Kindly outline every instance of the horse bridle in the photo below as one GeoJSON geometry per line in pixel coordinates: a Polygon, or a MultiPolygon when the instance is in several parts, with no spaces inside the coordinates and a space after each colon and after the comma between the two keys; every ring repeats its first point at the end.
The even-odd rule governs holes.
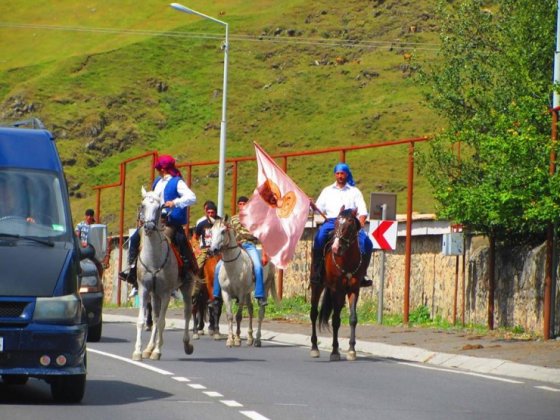
{"type": "MultiPolygon", "coordinates": [[[[343,236],[342,228],[340,223],[338,224],[336,230],[335,228],[333,239],[337,239],[345,245],[347,250],[358,238],[358,230],[355,221],[350,219],[345,219],[353,222],[354,231],[351,235],[351,238],[347,238],[343,236]]],[[[359,251],[360,259],[356,268],[351,271],[347,271],[338,264],[335,258],[334,252],[331,252],[331,258],[335,266],[342,274],[342,275],[350,273],[348,274],[354,275],[360,268],[362,264],[362,255],[359,251]]]]}
{"type": "MultiPolygon", "coordinates": [[[[222,251],[227,250],[232,250],[236,248],[239,248],[239,252],[236,257],[232,258],[234,259],[227,260],[222,257],[222,262],[227,263],[235,261],[241,256],[242,248],[240,247],[236,244],[233,246],[229,246],[230,241],[231,241],[229,233],[226,235],[227,241],[227,243],[224,239],[223,244],[218,250],[218,252],[222,253],[222,251]]],[[[224,224],[225,230],[225,232],[227,232],[231,229],[233,229],[228,224],[224,224]]]]}
{"type": "Polygon", "coordinates": [[[139,219],[142,223],[144,230],[148,230],[157,231],[161,234],[159,236],[162,243],[164,239],[167,245],[166,254],[163,262],[160,267],[155,270],[156,271],[151,271],[146,264],[142,261],[140,253],[138,255],[138,260],[147,273],[151,274],[154,279],[160,271],[164,268],[169,258],[171,246],[168,241],[164,234],[162,233],[162,229],[158,229],[159,222],[163,208],[164,205],[160,206],[153,219],[145,220],[143,216],[143,212],[140,212],[140,216],[139,219]],[[162,240],[162,234],[165,238],[162,240]]]}

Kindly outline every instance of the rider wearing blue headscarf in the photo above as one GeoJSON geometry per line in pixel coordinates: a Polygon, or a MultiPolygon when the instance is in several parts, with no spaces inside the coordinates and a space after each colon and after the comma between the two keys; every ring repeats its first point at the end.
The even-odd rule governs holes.
{"type": "MultiPolygon", "coordinates": [[[[335,221],[342,207],[346,209],[357,209],[357,216],[363,228],[367,217],[367,208],[362,193],[355,185],[351,170],[347,164],[340,162],[334,168],[335,182],[323,189],[315,204],[318,209],[326,215],[326,221],[320,227],[315,236],[313,248],[311,278],[311,282],[316,284],[321,282],[323,267],[324,248],[328,239],[329,233],[334,230],[335,221]]],[[[370,261],[373,248],[372,242],[362,228],[358,235],[359,244],[362,255],[362,263],[365,267],[369,266],[370,261]]],[[[371,286],[372,282],[365,275],[360,284],[362,287],[371,286]]]]}

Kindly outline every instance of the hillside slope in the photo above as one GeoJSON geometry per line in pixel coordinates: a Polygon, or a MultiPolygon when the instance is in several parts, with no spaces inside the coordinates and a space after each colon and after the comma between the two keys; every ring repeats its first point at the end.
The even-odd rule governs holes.
{"type": "MultiPolygon", "coordinates": [[[[0,120],[13,120],[37,115],[57,137],[69,181],[75,219],[80,218],[84,208],[94,206],[92,186],[118,181],[119,162],[150,150],[174,154],[180,162],[218,160],[223,74],[223,27],[212,22],[178,12],[161,2],[150,0],[144,2],[97,0],[86,5],[67,0],[55,2],[25,0],[0,6],[0,33],[5,57],[0,62],[0,120]]],[[[345,145],[367,144],[427,135],[436,131],[441,123],[424,103],[413,77],[415,66],[437,58],[437,25],[433,10],[434,0],[416,1],[382,0],[317,1],[293,0],[279,1],[225,0],[208,3],[197,0],[187,6],[228,22],[230,26],[229,70],[228,74],[227,157],[253,155],[252,141],[256,141],[272,154],[345,145]]],[[[349,153],[347,159],[366,196],[373,191],[399,192],[398,211],[405,211],[407,146],[349,153]]],[[[290,160],[289,173],[312,198],[332,179],[331,171],[338,155],[290,160]]],[[[127,223],[133,223],[140,184],[148,185],[149,175],[147,165],[132,165],[127,187],[127,223]]],[[[192,187],[202,201],[217,197],[217,168],[203,168],[194,173],[192,187]]],[[[424,178],[415,176],[414,211],[433,212],[433,200],[424,178]]],[[[116,190],[103,195],[104,221],[114,224],[119,196],[116,190]]],[[[239,193],[249,194],[255,186],[254,163],[241,167],[239,193]]]]}

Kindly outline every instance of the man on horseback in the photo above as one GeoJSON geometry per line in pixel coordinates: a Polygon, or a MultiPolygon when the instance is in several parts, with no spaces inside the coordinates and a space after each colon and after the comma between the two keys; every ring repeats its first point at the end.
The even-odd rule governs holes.
{"type": "Polygon", "coordinates": [[[215,219],[220,218],[217,215],[217,207],[213,201],[207,201],[204,206],[205,216],[199,219],[195,228],[194,237],[198,242],[198,249],[196,258],[199,271],[198,275],[201,281],[201,283],[196,282],[193,288],[193,297],[197,295],[200,291],[201,285],[205,285],[204,278],[204,265],[208,257],[208,251],[211,245],[211,230],[215,219]]]}
{"type": "MultiPolygon", "coordinates": [[[[367,208],[362,193],[355,185],[349,166],[344,163],[338,163],[334,168],[335,182],[323,189],[315,204],[316,208],[325,214],[327,219],[320,227],[315,236],[314,240],[312,258],[311,283],[316,284],[320,284],[324,267],[324,248],[327,243],[330,234],[334,229],[336,219],[342,207],[346,209],[357,209],[357,215],[362,227],[364,226],[367,216],[367,208]]],[[[362,254],[362,266],[366,268],[365,273],[370,262],[373,249],[373,243],[362,228],[358,235],[359,247],[362,254]]],[[[372,281],[365,274],[360,280],[360,287],[368,287],[372,285],[372,281]]]]}
{"type": "MultiPolygon", "coordinates": [[[[172,156],[166,155],[161,155],[155,165],[155,168],[159,173],[152,186],[152,190],[159,195],[164,204],[164,208],[162,212],[162,218],[165,218],[165,234],[177,247],[183,263],[183,276],[185,275],[187,266],[191,258],[191,253],[190,249],[187,245],[187,240],[183,226],[187,223],[187,207],[196,203],[196,196],[188,187],[183,179],[181,174],[175,165],[175,160],[172,156]]],[[[140,237],[138,229],[130,236],[128,257],[129,271],[120,273],[118,277],[125,278],[130,284],[136,284],[136,261],[139,253],[140,237]]]]}
{"type": "MultiPolygon", "coordinates": [[[[248,229],[240,222],[238,213],[230,218],[230,223],[236,234],[236,240],[241,247],[246,250],[252,260],[255,278],[255,287],[254,294],[260,306],[267,306],[267,301],[265,297],[265,292],[263,274],[263,265],[265,265],[268,259],[263,249],[262,256],[262,260],[257,249],[258,239],[250,233],[248,229]]],[[[221,297],[221,289],[218,274],[223,263],[220,261],[216,267],[214,277],[214,283],[213,290],[214,300],[212,303],[214,306],[221,297]]],[[[246,196],[241,196],[238,200],[238,210],[241,210],[249,200],[246,196]]]]}

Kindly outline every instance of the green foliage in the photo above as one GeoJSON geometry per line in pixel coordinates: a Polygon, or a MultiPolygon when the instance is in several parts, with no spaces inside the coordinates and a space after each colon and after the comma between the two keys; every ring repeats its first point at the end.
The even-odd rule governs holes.
{"type": "Polygon", "coordinates": [[[548,223],[558,219],[560,207],[557,175],[550,176],[548,168],[551,147],[550,134],[550,116],[547,111],[552,90],[551,73],[554,44],[554,38],[541,35],[553,33],[554,23],[554,1],[500,0],[496,11],[484,9],[482,0],[464,0],[456,7],[444,1],[439,3],[442,25],[442,61],[423,71],[422,80],[426,87],[426,97],[432,107],[449,122],[448,129],[442,131],[430,145],[430,150],[423,158],[423,169],[435,191],[439,214],[443,217],[462,223],[468,228],[502,240],[516,240],[540,234],[548,223]]]}
{"type": "Polygon", "coordinates": [[[425,305],[421,305],[414,310],[409,313],[409,322],[412,324],[424,324],[431,320],[430,312],[429,308],[425,305]]]}

